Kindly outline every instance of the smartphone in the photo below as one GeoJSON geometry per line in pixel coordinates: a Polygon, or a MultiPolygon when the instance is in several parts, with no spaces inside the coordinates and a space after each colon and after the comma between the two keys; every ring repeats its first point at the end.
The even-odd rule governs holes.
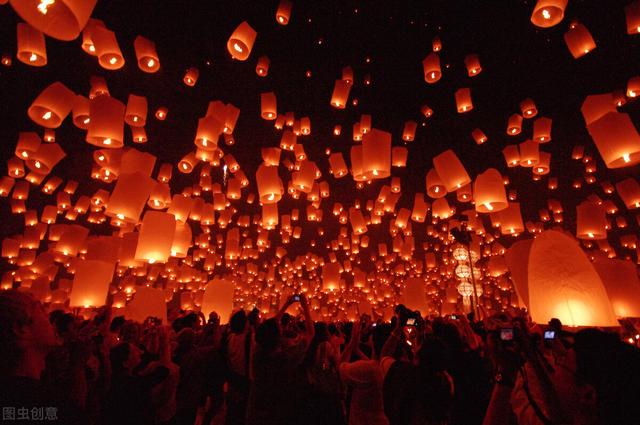
{"type": "Polygon", "coordinates": [[[377,325],[378,324],[374,322],[372,325],[372,327],[376,327],[377,325]]]}
{"type": "Polygon", "coordinates": [[[409,326],[415,326],[416,324],[416,319],[414,318],[408,318],[407,321],[406,325],[409,326]]]}
{"type": "Polygon", "coordinates": [[[300,300],[300,295],[294,295],[293,298],[294,301],[299,302],[300,300]]]}
{"type": "Polygon", "coordinates": [[[453,314],[451,315],[450,316],[451,320],[458,320],[458,319],[457,315],[453,314]]]}
{"type": "Polygon", "coordinates": [[[500,339],[503,341],[513,341],[514,336],[514,332],[513,328],[502,328],[500,331],[500,339]]]}
{"type": "Polygon", "coordinates": [[[555,331],[553,330],[546,330],[544,333],[544,339],[547,340],[551,340],[555,339],[555,331]]]}

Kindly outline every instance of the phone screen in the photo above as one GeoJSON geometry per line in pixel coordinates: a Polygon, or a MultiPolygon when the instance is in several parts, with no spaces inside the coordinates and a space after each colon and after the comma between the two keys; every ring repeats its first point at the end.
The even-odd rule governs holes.
{"type": "Polygon", "coordinates": [[[408,318],[407,321],[407,326],[414,326],[416,323],[416,319],[414,318],[408,318]]]}
{"type": "Polygon", "coordinates": [[[452,314],[450,317],[452,320],[457,320],[457,316],[452,314]]]}
{"type": "Polygon", "coordinates": [[[544,339],[549,340],[551,340],[555,338],[555,331],[551,330],[548,330],[544,332],[544,339]]]}
{"type": "Polygon", "coordinates": [[[504,341],[512,341],[514,336],[513,329],[511,328],[500,329],[500,339],[504,341]]]}
{"type": "Polygon", "coordinates": [[[294,301],[300,301],[300,297],[299,295],[295,295],[293,298],[294,301]]]}

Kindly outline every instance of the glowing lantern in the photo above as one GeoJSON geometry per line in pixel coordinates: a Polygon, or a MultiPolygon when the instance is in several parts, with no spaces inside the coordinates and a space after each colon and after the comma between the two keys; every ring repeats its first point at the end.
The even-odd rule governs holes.
{"type": "Polygon", "coordinates": [[[501,174],[495,169],[491,168],[478,175],[474,183],[474,194],[475,208],[477,212],[485,213],[496,212],[506,209],[509,205],[507,200],[504,186],[501,174]]]}
{"type": "Polygon", "coordinates": [[[636,270],[636,265],[629,261],[602,258],[598,258],[591,263],[599,275],[605,288],[612,307],[617,317],[640,317],[640,305],[638,301],[640,298],[640,285],[636,270]]]}
{"type": "Polygon", "coordinates": [[[60,82],[56,82],[47,87],[34,101],[28,110],[29,117],[37,124],[47,128],[58,128],[72,109],[75,98],[75,94],[60,82]]]}
{"type": "Polygon", "coordinates": [[[335,178],[340,178],[345,176],[348,172],[346,164],[344,159],[342,153],[332,153],[329,157],[329,162],[331,171],[335,178]]]}
{"type": "Polygon", "coordinates": [[[99,64],[104,68],[108,70],[116,70],[122,68],[125,62],[124,58],[118,44],[115,33],[103,27],[96,26],[93,31],[92,38],[99,64]]]}
{"type": "Polygon", "coordinates": [[[89,0],[85,1],[79,0],[43,0],[28,2],[16,0],[11,0],[11,5],[19,16],[33,26],[53,38],[66,41],[70,41],[76,39],[86,24],[96,4],[97,0],[89,0]]]}
{"type": "Polygon", "coordinates": [[[589,124],[587,128],[608,168],[616,168],[632,166],[640,162],[640,137],[628,114],[611,112],[596,121],[589,124]]]}
{"type": "Polygon", "coordinates": [[[487,141],[487,137],[484,132],[481,129],[477,128],[473,130],[471,134],[474,140],[477,144],[477,145],[481,145],[487,141]]]}
{"type": "Polygon", "coordinates": [[[280,0],[276,13],[276,21],[281,25],[287,25],[289,21],[292,7],[292,3],[288,0],[280,0]]]}
{"type": "Polygon", "coordinates": [[[257,33],[245,20],[237,27],[231,35],[227,43],[227,49],[233,58],[242,61],[248,59],[257,35],[257,33]]]}
{"type": "Polygon", "coordinates": [[[464,62],[468,72],[468,76],[473,77],[479,74],[482,70],[478,56],[475,54],[470,54],[465,57],[464,62]]]}
{"type": "Polygon", "coordinates": [[[606,239],[607,237],[606,226],[607,228],[607,222],[604,208],[597,204],[589,201],[585,201],[577,206],[577,229],[576,236],[580,239],[606,239]]]}
{"type": "Polygon", "coordinates": [[[469,111],[473,109],[473,105],[471,97],[471,93],[469,88],[459,88],[455,93],[455,97],[457,109],[458,113],[464,113],[469,111]]]}
{"type": "Polygon", "coordinates": [[[444,220],[450,217],[453,213],[452,209],[447,202],[446,198],[442,197],[435,200],[432,205],[432,217],[439,219],[444,220]]]}
{"type": "Polygon", "coordinates": [[[546,143],[551,141],[551,132],[552,120],[548,118],[544,117],[540,117],[534,121],[533,130],[533,141],[540,143],[546,143]]]}
{"type": "Polygon", "coordinates": [[[263,164],[259,166],[259,167],[256,173],[256,178],[260,200],[263,204],[272,203],[277,203],[281,198],[284,192],[283,184],[278,174],[278,167],[270,167],[263,164]]]}
{"type": "Polygon", "coordinates": [[[353,233],[357,235],[363,234],[367,232],[366,222],[362,214],[361,210],[351,207],[349,210],[349,219],[351,223],[352,227],[353,233]]]}
{"type": "Polygon", "coordinates": [[[41,67],[47,65],[47,58],[44,34],[26,23],[17,23],[17,58],[22,62],[28,65],[41,67]]]}
{"type": "Polygon", "coordinates": [[[90,103],[88,99],[80,95],[77,95],[74,100],[72,110],[73,122],[76,127],[83,129],[87,129],[90,122],[90,103]]]}
{"type": "Polygon", "coordinates": [[[166,119],[168,113],[168,109],[165,107],[161,107],[159,108],[158,108],[155,114],[156,119],[163,121],[166,119]]]}
{"type": "Polygon", "coordinates": [[[524,226],[523,222],[520,208],[520,204],[516,202],[511,202],[506,209],[499,212],[499,219],[501,227],[501,233],[503,234],[518,235],[524,231],[524,226]]]}
{"type": "Polygon", "coordinates": [[[322,266],[322,280],[323,290],[332,292],[338,289],[340,285],[340,281],[341,269],[340,264],[336,262],[337,263],[327,263],[322,266]]]}
{"type": "Polygon", "coordinates": [[[171,253],[171,248],[173,243],[176,226],[176,222],[175,217],[171,214],[155,211],[147,211],[143,218],[137,245],[135,256],[136,260],[148,261],[150,263],[165,263],[168,259],[171,253]]]}
{"type": "Polygon", "coordinates": [[[348,99],[350,90],[352,85],[343,80],[339,79],[340,80],[336,80],[330,102],[332,106],[338,109],[345,109],[348,99]]]}
{"type": "Polygon", "coordinates": [[[440,198],[446,195],[447,191],[440,177],[435,169],[431,169],[426,176],[426,188],[428,196],[435,199],[440,198]]]}
{"type": "Polygon", "coordinates": [[[278,166],[280,162],[281,149],[277,148],[262,148],[261,151],[263,161],[265,165],[270,166],[278,166]]]}
{"type": "Polygon", "coordinates": [[[258,76],[262,77],[266,77],[268,74],[270,63],[270,59],[266,56],[262,55],[258,60],[256,67],[256,72],[258,76]]]}
{"type": "Polygon", "coordinates": [[[69,307],[92,307],[101,306],[105,304],[108,292],[109,286],[113,278],[115,264],[103,261],[95,260],[78,260],[75,264],[75,274],[73,284],[69,298],[69,307]]]}
{"type": "Polygon", "coordinates": [[[520,159],[520,166],[529,168],[533,167],[539,163],[539,144],[531,140],[527,140],[519,145],[520,159]]]}
{"type": "Polygon", "coordinates": [[[186,71],[184,76],[183,79],[184,84],[191,87],[195,86],[198,80],[199,76],[199,72],[198,68],[192,67],[186,71]]]}
{"type": "Polygon", "coordinates": [[[14,153],[19,158],[26,160],[30,157],[40,148],[41,142],[40,137],[34,132],[20,132],[14,153]]]}
{"type": "Polygon", "coordinates": [[[216,312],[220,318],[221,324],[227,324],[233,311],[234,299],[234,285],[232,281],[219,279],[213,279],[207,284],[202,298],[202,303],[201,310],[207,318],[211,312],[216,312]]]}
{"type": "Polygon", "coordinates": [[[509,117],[507,127],[507,134],[513,136],[520,134],[522,125],[523,117],[518,114],[514,114],[509,117]]]}
{"type": "Polygon", "coordinates": [[[391,162],[393,167],[406,167],[406,165],[408,154],[408,150],[404,147],[398,146],[392,148],[391,155],[391,162]]]}
{"type": "Polygon", "coordinates": [[[628,209],[640,208],[640,185],[635,179],[630,177],[617,183],[615,186],[618,194],[628,209]]]}
{"type": "Polygon", "coordinates": [[[432,84],[437,82],[441,77],[441,73],[440,60],[438,55],[434,53],[430,53],[423,61],[423,68],[424,78],[427,83],[432,84]]]}
{"type": "Polygon", "coordinates": [[[146,97],[129,94],[128,100],[125,112],[125,122],[129,125],[133,127],[142,127],[146,124],[147,108],[147,101],[146,97]]]}
{"type": "Polygon", "coordinates": [[[266,229],[274,229],[278,224],[279,220],[277,203],[272,203],[270,204],[263,204],[262,211],[262,227],[266,229]]]}
{"type": "Polygon", "coordinates": [[[362,147],[362,158],[363,174],[369,179],[379,179],[388,177],[390,175],[391,163],[391,134],[387,132],[381,131],[376,129],[372,129],[363,136],[362,147]]]}
{"type": "Polygon", "coordinates": [[[217,145],[219,137],[223,130],[223,124],[212,116],[207,116],[198,120],[198,125],[196,135],[194,142],[198,147],[209,151],[215,149],[217,145]]]}
{"type": "Polygon", "coordinates": [[[404,125],[402,136],[402,140],[406,142],[410,142],[414,140],[415,138],[415,134],[417,126],[417,123],[414,121],[406,121],[404,125]]]}
{"type": "Polygon", "coordinates": [[[354,78],[353,69],[349,66],[347,66],[342,69],[342,80],[343,80],[349,84],[353,84],[354,78]]]}
{"type": "Polygon", "coordinates": [[[143,173],[138,172],[130,174],[124,174],[120,175],[114,188],[106,208],[105,213],[108,217],[113,217],[120,222],[137,223],[140,215],[155,184],[155,181],[143,173]]]}
{"type": "Polygon", "coordinates": [[[596,45],[589,31],[583,24],[577,23],[564,34],[564,40],[570,52],[575,59],[579,58],[590,52],[596,48],[596,45]]]}
{"type": "Polygon", "coordinates": [[[261,115],[263,119],[268,120],[275,120],[277,116],[277,106],[276,95],[272,91],[267,93],[261,93],[261,115]]]}
{"type": "Polygon", "coordinates": [[[75,257],[83,246],[87,237],[89,234],[89,229],[79,225],[67,225],[64,229],[59,239],[54,248],[54,252],[61,253],[66,256],[75,257]]]}
{"type": "Polygon", "coordinates": [[[83,28],[82,33],[83,38],[82,43],[82,49],[87,53],[92,56],[96,56],[95,47],[92,40],[93,31],[96,26],[106,27],[103,21],[96,19],[89,19],[85,27],[83,28]]]}
{"type": "Polygon", "coordinates": [[[640,33],[640,2],[635,1],[624,7],[627,29],[627,34],[636,34],[640,33]]]}
{"type": "Polygon", "coordinates": [[[147,318],[152,317],[159,319],[162,324],[167,324],[167,308],[164,291],[161,289],[157,289],[145,286],[137,286],[135,290],[135,294],[132,300],[126,306],[124,316],[128,319],[142,324],[147,318]]]}
{"type": "Polygon", "coordinates": [[[465,185],[471,183],[471,180],[464,167],[453,150],[447,150],[433,158],[434,167],[438,175],[441,179],[446,190],[449,192],[456,190],[465,185]]]}
{"type": "Polygon", "coordinates": [[[54,143],[52,144],[42,144],[36,152],[27,159],[26,164],[33,171],[42,174],[48,174],[55,166],[60,161],[66,156],[65,152],[62,149],[59,144],[54,143]]]}
{"type": "Polygon", "coordinates": [[[520,102],[520,109],[523,117],[528,119],[536,116],[538,112],[535,104],[533,100],[529,98],[528,98],[520,102]]]}
{"type": "Polygon", "coordinates": [[[538,0],[531,16],[531,22],[535,25],[542,28],[549,28],[561,22],[564,16],[564,11],[566,7],[568,0],[538,0]]]}
{"type": "Polygon", "coordinates": [[[138,66],[143,72],[154,73],[160,69],[160,63],[154,42],[141,36],[137,36],[134,42],[134,47],[138,66]]]}
{"type": "Polygon", "coordinates": [[[167,183],[158,182],[154,187],[151,193],[147,204],[150,208],[157,209],[165,209],[170,205],[171,201],[171,197],[170,188],[167,183]]]}
{"type": "Polygon", "coordinates": [[[125,106],[120,101],[108,96],[101,96],[90,100],[90,120],[86,137],[86,141],[91,144],[102,147],[111,148],[118,148],[123,146],[124,142],[124,124],[125,106]]]}

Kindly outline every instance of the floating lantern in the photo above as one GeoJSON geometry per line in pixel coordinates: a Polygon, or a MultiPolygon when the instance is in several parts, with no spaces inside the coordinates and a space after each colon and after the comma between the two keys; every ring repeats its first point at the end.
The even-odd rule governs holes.
{"type": "Polygon", "coordinates": [[[90,115],[91,119],[88,125],[88,129],[86,137],[86,141],[93,145],[109,148],[118,148],[123,146],[124,142],[124,125],[125,107],[123,103],[109,96],[100,96],[90,100],[90,115]]]}
{"type": "Polygon", "coordinates": [[[277,106],[276,95],[273,92],[261,93],[261,117],[266,120],[275,120],[277,116],[277,106]]]}
{"type": "Polygon", "coordinates": [[[531,22],[536,26],[543,28],[548,28],[556,25],[561,22],[564,16],[564,13],[568,0],[538,0],[531,16],[531,22]]]}
{"type": "Polygon", "coordinates": [[[141,36],[137,36],[134,42],[134,47],[138,66],[143,72],[154,73],[160,69],[160,63],[156,49],[155,43],[141,36]]]}
{"type": "Polygon", "coordinates": [[[247,60],[250,54],[257,35],[257,33],[245,20],[237,27],[231,35],[227,43],[227,49],[233,58],[242,61],[247,60]]]}
{"type": "Polygon", "coordinates": [[[577,59],[585,55],[595,49],[596,45],[588,29],[582,24],[579,23],[571,27],[564,35],[564,39],[567,46],[574,59],[577,59]]]}
{"type": "Polygon", "coordinates": [[[507,200],[504,186],[501,174],[496,170],[491,168],[478,175],[474,183],[474,194],[475,208],[477,212],[488,213],[501,211],[507,208],[509,204],[507,200]]]}
{"type": "Polygon", "coordinates": [[[100,66],[108,70],[117,70],[123,67],[125,63],[124,58],[120,49],[114,32],[100,26],[96,26],[93,31],[92,38],[98,60],[100,66]]]}
{"type": "Polygon", "coordinates": [[[423,61],[423,68],[424,78],[427,83],[431,84],[435,83],[440,80],[441,76],[440,60],[438,55],[434,53],[430,53],[423,61]]]}
{"type": "Polygon", "coordinates": [[[75,98],[75,94],[60,82],[56,82],[44,89],[31,105],[28,110],[29,117],[37,124],[47,128],[58,128],[72,109],[75,98]]]}
{"type": "Polygon", "coordinates": [[[613,112],[609,112],[601,118],[589,124],[587,128],[608,168],[616,168],[632,166],[640,162],[640,137],[628,114],[613,112]]]}
{"type": "Polygon", "coordinates": [[[448,192],[454,191],[467,184],[471,183],[471,180],[464,167],[453,150],[447,150],[433,158],[434,167],[443,184],[448,192]]]}
{"type": "Polygon", "coordinates": [[[22,62],[28,65],[40,67],[47,65],[47,58],[44,34],[26,23],[17,23],[17,58],[22,62]]]}
{"type": "Polygon", "coordinates": [[[11,0],[11,5],[19,16],[30,24],[50,37],[65,41],[70,41],[77,38],[89,19],[96,4],[97,0],[44,0],[27,2],[18,0],[11,0]]]}

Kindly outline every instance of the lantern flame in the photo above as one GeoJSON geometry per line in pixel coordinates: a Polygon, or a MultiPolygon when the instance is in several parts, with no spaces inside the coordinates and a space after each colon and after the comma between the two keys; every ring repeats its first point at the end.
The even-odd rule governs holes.
{"type": "Polygon", "coordinates": [[[243,49],[238,43],[234,43],[233,46],[234,50],[235,50],[240,53],[244,52],[243,51],[243,49]]]}
{"type": "Polygon", "coordinates": [[[47,120],[48,120],[52,117],[52,113],[51,111],[47,111],[46,113],[42,115],[42,119],[47,120]]]}
{"type": "Polygon", "coordinates": [[[41,14],[46,15],[48,11],[48,7],[54,4],[56,0],[40,0],[40,2],[37,7],[38,10],[41,14]]]}
{"type": "Polygon", "coordinates": [[[29,56],[29,61],[31,62],[35,62],[37,59],[38,58],[36,54],[35,53],[31,53],[30,58],[29,56]]]}
{"type": "Polygon", "coordinates": [[[623,155],[623,159],[625,163],[629,163],[631,161],[630,154],[628,153],[624,153],[623,155]]]}
{"type": "Polygon", "coordinates": [[[542,11],[542,15],[544,19],[551,19],[551,15],[549,11],[547,9],[543,9],[542,11]]]}

